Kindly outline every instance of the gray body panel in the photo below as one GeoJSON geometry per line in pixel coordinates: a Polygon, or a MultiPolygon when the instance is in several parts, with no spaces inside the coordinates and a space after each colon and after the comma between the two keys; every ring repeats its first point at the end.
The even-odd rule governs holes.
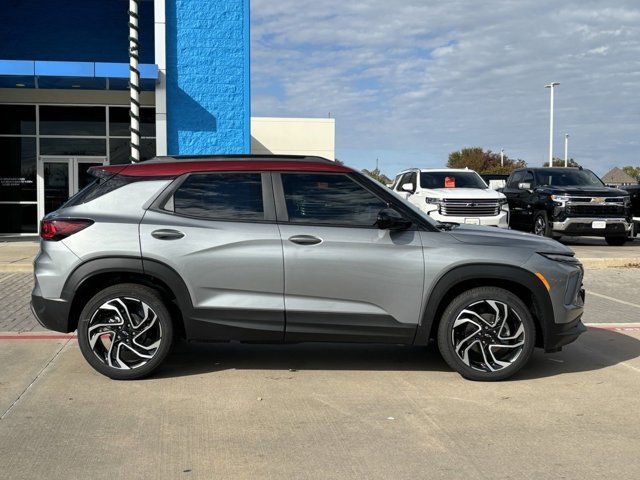
{"type": "Polygon", "coordinates": [[[287,340],[305,339],[305,334],[320,333],[325,336],[366,336],[367,328],[373,336],[384,336],[385,330],[390,342],[413,334],[421,316],[424,270],[424,262],[420,234],[416,231],[393,232],[371,228],[350,228],[283,224],[279,227],[283,239],[285,282],[285,301],[287,316],[287,340]],[[313,245],[300,245],[288,240],[297,235],[308,235],[321,239],[321,243],[313,245]]]}

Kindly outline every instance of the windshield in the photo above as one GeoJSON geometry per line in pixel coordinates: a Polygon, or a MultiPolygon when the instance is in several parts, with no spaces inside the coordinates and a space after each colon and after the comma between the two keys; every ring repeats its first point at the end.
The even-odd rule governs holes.
{"type": "Polygon", "coordinates": [[[584,170],[552,169],[554,170],[542,171],[537,171],[536,175],[537,185],[542,186],[605,186],[602,182],[592,171],[583,169],[584,170]]]}
{"type": "Polygon", "coordinates": [[[487,189],[488,187],[477,173],[472,171],[466,172],[453,171],[449,172],[444,171],[442,172],[421,172],[420,177],[421,187],[428,189],[451,188],[466,188],[487,189]]]}

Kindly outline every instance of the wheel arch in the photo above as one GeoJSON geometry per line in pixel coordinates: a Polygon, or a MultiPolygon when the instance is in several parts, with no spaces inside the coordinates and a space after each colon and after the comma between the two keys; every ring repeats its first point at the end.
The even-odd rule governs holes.
{"type": "Polygon", "coordinates": [[[456,296],[469,289],[481,286],[495,286],[509,291],[521,298],[530,309],[536,325],[536,346],[542,347],[549,330],[549,325],[554,322],[553,306],[547,291],[540,281],[533,273],[516,266],[482,263],[478,263],[454,267],[440,276],[434,284],[427,297],[420,324],[416,332],[414,344],[425,344],[436,337],[442,314],[447,306],[456,296]]]}
{"type": "Polygon", "coordinates": [[[147,286],[160,291],[171,313],[177,335],[184,336],[185,331],[184,318],[193,307],[188,289],[178,273],[170,267],[160,262],[144,260],[139,257],[103,257],[89,260],[78,266],[68,278],[63,288],[61,297],[69,302],[69,332],[77,328],[80,313],[85,303],[96,293],[108,286],[117,283],[135,283],[147,286]]]}

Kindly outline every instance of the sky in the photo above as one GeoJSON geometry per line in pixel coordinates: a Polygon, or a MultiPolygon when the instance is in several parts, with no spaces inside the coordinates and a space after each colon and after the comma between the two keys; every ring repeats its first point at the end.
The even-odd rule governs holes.
{"type": "Polygon", "coordinates": [[[330,117],[336,118],[336,156],[350,166],[372,169],[378,157],[381,170],[390,177],[405,167],[444,167],[449,153],[464,147],[478,146],[524,160],[536,167],[547,160],[549,141],[549,90],[543,86],[556,80],[554,156],[564,156],[564,134],[569,133],[569,156],[602,175],[613,166],[640,164],[640,1],[538,0],[499,1],[429,0],[251,0],[251,75],[253,116],[330,117]]]}

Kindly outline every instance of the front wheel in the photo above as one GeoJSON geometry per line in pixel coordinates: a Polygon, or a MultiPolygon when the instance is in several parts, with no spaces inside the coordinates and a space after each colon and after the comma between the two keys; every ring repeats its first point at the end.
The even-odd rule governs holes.
{"type": "Polygon", "coordinates": [[[170,314],[156,290],[137,284],[119,284],[104,289],[89,300],[81,312],[78,325],[78,341],[82,354],[90,365],[100,373],[113,379],[124,380],[141,378],[148,375],[159,366],[170,350],[173,337],[173,327],[170,314]]]}
{"type": "Polygon", "coordinates": [[[449,366],[466,378],[471,380],[492,381],[503,380],[515,374],[527,363],[532,354],[535,343],[535,325],[530,311],[520,298],[508,291],[497,287],[480,287],[466,291],[454,299],[445,310],[441,319],[438,331],[438,346],[443,357],[449,366]]]}
{"type": "Polygon", "coordinates": [[[536,213],[534,219],[533,232],[535,235],[542,236],[550,238],[553,236],[551,226],[548,217],[547,213],[544,211],[540,211],[536,213]]]}
{"type": "Polygon", "coordinates": [[[606,239],[605,240],[608,245],[615,246],[621,246],[625,244],[628,240],[628,236],[608,236],[604,238],[606,239]]]}

